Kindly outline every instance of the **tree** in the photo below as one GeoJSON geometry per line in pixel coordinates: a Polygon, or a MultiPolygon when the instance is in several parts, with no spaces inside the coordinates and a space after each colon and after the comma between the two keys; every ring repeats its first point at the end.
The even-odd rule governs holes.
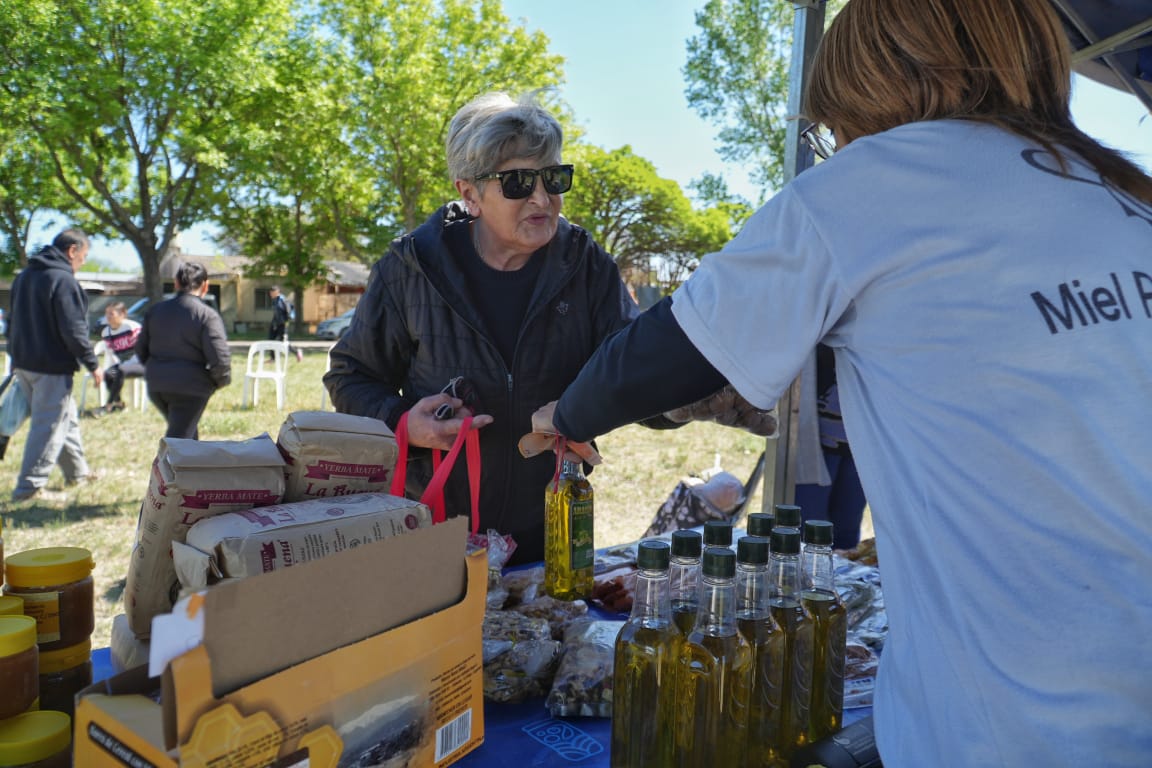
{"type": "Polygon", "coordinates": [[[346,107],[344,127],[349,163],[374,187],[370,210],[337,210],[343,246],[365,259],[379,254],[388,241],[402,230],[411,230],[456,193],[447,173],[444,151],[448,125],[454,113],[470,99],[488,90],[504,90],[514,94],[554,85],[560,80],[561,58],[547,52],[547,38],[510,23],[496,0],[320,0],[323,24],[333,34],[335,51],[342,59],[334,78],[340,102],[346,107]]]}
{"type": "MultiPolygon", "coordinates": [[[[790,0],[710,0],[694,15],[700,32],[687,41],[688,60],[683,70],[688,102],[703,118],[719,126],[720,155],[727,161],[749,166],[752,180],[766,193],[782,185],[784,174],[783,164],[794,7],[790,0]]],[[[828,18],[832,16],[835,8],[829,7],[828,18]]],[[[829,5],[839,7],[843,3],[835,2],[829,5]]]]}
{"type": "Polygon", "coordinates": [[[148,296],[161,297],[160,261],[177,233],[206,218],[220,198],[228,145],[235,145],[262,108],[253,100],[271,74],[270,61],[290,24],[290,0],[0,0],[0,85],[4,115],[37,137],[65,194],[102,226],[131,242],[140,257],[148,296]]]}
{"type": "Polygon", "coordinates": [[[720,207],[697,211],[676,182],[659,177],[651,162],[634,154],[629,146],[610,151],[587,145],[571,146],[567,153],[577,167],[573,189],[565,197],[565,214],[570,220],[588,230],[594,239],[613,255],[623,275],[647,274],[654,262],[669,261],[682,266],[670,271],[658,268],[658,274],[684,275],[704,253],[717,249],[732,236],[728,212],[720,207]]]}
{"type": "MultiPolygon", "coordinates": [[[[41,149],[35,138],[17,130],[0,128],[0,237],[4,241],[0,251],[0,272],[10,274],[26,264],[33,219],[40,213],[66,208],[72,203],[63,194],[55,179],[49,159],[41,149]]],[[[57,222],[50,218],[47,223],[53,225],[57,222]]]]}

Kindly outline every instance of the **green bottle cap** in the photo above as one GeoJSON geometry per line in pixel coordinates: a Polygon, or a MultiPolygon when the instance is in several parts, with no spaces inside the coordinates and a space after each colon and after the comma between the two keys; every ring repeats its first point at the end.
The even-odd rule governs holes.
{"type": "Polygon", "coordinates": [[[755,565],[767,564],[769,555],[769,540],[761,536],[742,536],[737,543],[737,562],[755,565]]]}
{"type": "Polygon", "coordinates": [[[800,553],[801,535],[799,529],[792,527],[784,527],[778,526],[773,529],[771,540],[771,549],[773,553],[778,553],[788,555],[794,555],[800,553]]]}
{"type": "Polygon", "coordinates": [[[640,570],[668,570],[670,557],[670,548],[667,542],[655,540],[644,540],[638,545],[637,556],[637,562],[640,570]]]}
{"type": "Polygon", "coordinates": [[[720,578],[731,578],[735,576],[736,554],[726,547],[710,547],[704,549],[702,571],[704,576],[720,578]]]}
{"type": "Polygon", "coordinates": [[[822,520],[809,520],[804,522],[803,535],[804,543],[819,546],[830,546],[833,541],[833,525],[830,521],[822,520]]]}
{"type": "Polygon", "coordinates": [[[776,525],[783,527],[790,527],[799,528],[801,524],[801,510],[800,506],[779,504],[775,505],[776,525]]]}
{"type": "Polygon", "coordinates": [[[733,535],[731,523],[720,521],[706,521],[703,527],[703,540],[705,546],[712,546],[731,547],[733,535]]]}
{"type": "Polygon", "coordinates": [[[693,530],[678,530],[672,533],[671,542],[672,556],[682,557],[700,558],[702,550],[702,537],[700,532],[693,530]]]}
{"type": "Polygon", "coordinates": [[[775,516],[769,513],[750,513],[747,519],[747,532],[749,535],[766,537],[770,536],[772,528],[775,526],[775,516]]]}

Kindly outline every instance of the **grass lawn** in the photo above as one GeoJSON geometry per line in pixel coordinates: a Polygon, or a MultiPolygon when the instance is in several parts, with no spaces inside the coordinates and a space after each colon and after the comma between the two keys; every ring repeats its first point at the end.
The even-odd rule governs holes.
{"type": "MultiPolygon", "coordinates": [[[[97,626],[92,641],[97,648],[108,644],[112,617],[122,611],[122,595],[141,501],[147,488],[150,466],[165,428],[161,416],[149,403],[142,412],[131,408],[102,418],[83,418],[80,425],[88,461],[101,477],[94,483],[67,489],[57,469],[47,488],[67,491],[67,501],[10,505],[7,500],[19,473],[26,425],[12,438],[6,458],[0,464],[0,513],[3,517],[4,550],[7,554],[45,546],[83,546],[94,552],[97,626]]],[[[596,492],[596,546],[602,547],[635,540],[645,531],[655,512],[683,475],[698,473],[712,466],[717,454],[721,466],[744,481],[750,475],[764,441],[735,429],[697,422],[673,431],[655,431],[633,426],[620,429],[597,441],[606,462],[590,476],[596,492]]],[[[284,418],[291,411],[320,409],[322,393],[321,377],[326,367],[326,344],[306,349],[303,363],[290,359],[285,410],[277,412],[272,384],[261,383],[259,407],[241,407],[246,351],[234,350],[233,384],[212,398],[199,427],[202,440],[237,440],[267,432],[275,439],[284,418]]],[[[83,378],[76,376],[75,398],[79,404],[83,378]]],[[[760,491],[750,501],[749,510],[759,510],[760,491]]],[[[125,400],[131,400],[131,380],[124,389],[125,400]]],[[[88,391],[88,408],[94,404],[94,392],[88,391]]]]}

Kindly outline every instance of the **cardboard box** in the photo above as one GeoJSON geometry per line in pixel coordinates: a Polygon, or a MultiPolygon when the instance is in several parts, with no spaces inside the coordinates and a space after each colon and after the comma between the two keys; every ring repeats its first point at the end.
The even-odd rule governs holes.
{"type": "Polygon", "coordinates": [[[352,549],[330,557],[216,587],[190,600],[188,616],[203,619],[203,641],[172,660],[159,681],[138,667],[80,692],[75,717],[75,765],[91,768],[118,766],[177,768],[337,768],[371,755],[363,764],[447,767],[482,744],[484,733],[481,636],[487,582],[487,558],[483,552],[465,557],[466,518],[454,518],[441,525],[352,549]],[[149,697],[159,683],[160,703],[149,697]]]}

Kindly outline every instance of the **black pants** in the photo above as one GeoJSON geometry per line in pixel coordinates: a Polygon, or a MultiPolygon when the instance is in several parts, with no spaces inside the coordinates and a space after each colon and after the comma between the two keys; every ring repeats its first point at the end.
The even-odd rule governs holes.
{"type": "Polygon", "coordinates": [[[167,429],[165,437],[198,439],[198,423],[210,398],[190,395],[158,392],[149,389],[149,398],[167,420],[167,429]]]}
{"type": "MultiPolygon", "coordinates": [[[[273,323],[269,326],[268,340],[275,341],[282,341],[288,343],[287,324],[282,324],[278,325],[273,323]]],[[[299,349],[289,344],[287,348],[290,354],[299,354],[299,349]]]]}

